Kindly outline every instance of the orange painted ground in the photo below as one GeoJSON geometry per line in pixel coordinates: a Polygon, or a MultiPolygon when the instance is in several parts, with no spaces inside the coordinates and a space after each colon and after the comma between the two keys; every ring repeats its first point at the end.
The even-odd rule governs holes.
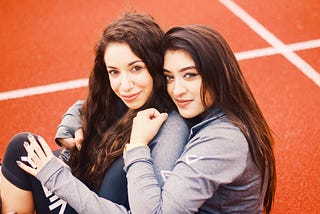
{"type": "MultiPolygon", "coordinates": [[[[128,9],[134,9],[151,13],[165,30],[173,26],[192,23],[202,23],[218,29],[227,39],[236,53],[271,46],[219,2],[206,0],[199,1],[187,0],[154,1],[140,0],[123,1],[73,0],[40,1],[34,0],[1,0],[0,5],[0,93],[13,90],[83,78],[87,78],[93,61],[94,46],[104,27],[113,19],[128,9]]],[[[282,55],[275,55],[239,61],[257,99],[276,136],[275,150],[278,174],[278,185],[273,213],[317,213],[320,209],[319,189],[320,159],[320,88],[308,78],[282,55]]],[[[65,110],[78,99],[85,97],[87,88],[82,88],[26,97],[0,101],[0,158],[2,158],[8,141],[16,133],[23,131],[32,131],[40,134],[50,142],[52,148],[56,148],[53,139],[57,126],[65,110]]],[[[271,0],[267,1],[236,0],[234,1],[262,24],[285,44],[320,39],[320,4],[318,0],[303,1],[299,0],[271,0]]],[[[320,47],[311,49],[296,51],[299,56],[319,72],[320,68],[320,47]]]]}

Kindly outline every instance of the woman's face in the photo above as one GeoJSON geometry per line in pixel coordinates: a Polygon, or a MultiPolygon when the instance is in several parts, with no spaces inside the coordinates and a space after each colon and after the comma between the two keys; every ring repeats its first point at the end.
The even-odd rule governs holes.
{"type": "Polygon", "coordinates": [[[119,98],[126,104],[128,108],[133,109],[137,109],[141,107],[146,103],[150,96],[152,92],[153,86],[153,80],[144,62],[138,57],[133,53],[129,45],[125,43],[111,43],[106,47],[104,58],[112,89],[119,98]]]}
{"type": "MultiPolygon", "coordinates": [[[[166,78],[167,86],[167,91],[177,107],[181,116],[185,118],[192,118],[197,116],[205,111],[205,107],[201,100],[201,92],[202,78],[199,73],[191,56],[187,52],[180,50],[169,50],[165,52],[164,61],[164,74],[166,78]]],[[[213,102],[212,98],[208,93],[206,96],[206,101],[210,106],[213,102]]]]}

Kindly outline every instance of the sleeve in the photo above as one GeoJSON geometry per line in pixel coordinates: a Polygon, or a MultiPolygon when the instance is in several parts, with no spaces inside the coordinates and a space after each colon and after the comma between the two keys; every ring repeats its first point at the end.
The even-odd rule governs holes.
{"type": "Polygon", "coordinates": [[[159,183],[160,187],[162,187],[167,177],[170,173],[174,167],[184,148],[186,144],[190,129],[187,125],[184,120],[177,112],[173,111],[169,115],[167,119],[159,131],[156,137],[150,142],[149,146],[151,149],[151,156],[153,160],[153,165],[156,176],[159,183]]]}
{"type": "Polygon", "coordinates": [[[236,131],[228,129],[221,132],[221,130],[211,130],[205,135],[196,135],[188,142],[183,153],[177,162],[172,172],[166,181],[162,190],[156,182],[155,176],[152,165],[152,159],[149,158],[147,149],[138,147],[128,151],[125,155],[125,169],[127,172],[129,200],[132,213],[196,213],[205,201],[211,198],[220,185],[231,182],[243,173],[245,168],[248,149],[247,141],[239,130],[236,131]]]}
{"type": "Polygon", "coordinates": [[[83,100],[79,100],[71,106],[63,116],[62,119],[61,123],[58,125],[57,130],[55,137],[55,142],[60,146],[62,145],[61,144],[58,139],[61,138],[73,138],[76,130],[77,130],[82,127],[82,123],[81,119],[82,115],[82,109],[84,101],[83,100]]]}
{"type": "Polygon", "coordinates": [[[70,168],[60,160],[58,158],[54,157],[46,164],[36,176],[37,179],[51,192],[60,198],[64,200],[71,206],[79,213],[113,213],[117,214],[130,213],[125,207],[114,203],[108,200],[98,196],[95,192],[92,191],[80,181],[72,175],[70,168]]]}

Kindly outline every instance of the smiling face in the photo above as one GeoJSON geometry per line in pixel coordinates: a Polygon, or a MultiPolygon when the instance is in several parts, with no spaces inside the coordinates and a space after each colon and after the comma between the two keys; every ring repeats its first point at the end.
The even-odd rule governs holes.
{"type": "MultiPolygon", "coordinates": [[[[204,105],[201,99],[201,92],[202,78],[199,73],[191,56],[187,52],[180,50],[169,50],[165,52],[164,61],[164,74],[166,78],[167,86],[167,91],[177,107],[181,116],[185,118],[192,118],[198,116],[206,110],[204,105]]],[[[208,93],[205,97],[207,103],[210,105],[214,102],[212,98],[208,93]]]]}
{"type": "Polygon", "coordinates": [[[153,80],[144,62],[140,58],[135,55],[128,44],[124,43],[109,43],[105,51],[104,59],[109,77],[110,83],[112,89],[119,98],[126,104],[128,108],[133,109],[137,109],[141,107],[146,103],[150,96],[152,92],[153,86],[153,80]]]}

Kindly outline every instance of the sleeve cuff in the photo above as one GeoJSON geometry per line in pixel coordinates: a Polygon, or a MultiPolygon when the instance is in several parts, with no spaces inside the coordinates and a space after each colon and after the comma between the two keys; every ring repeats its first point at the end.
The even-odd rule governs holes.
{"type": "Polygon", "coordinates": [[[150,148],[146,146],[140,146],[129,150],[126,152],[125,152],[123,156],[125,165],[124,168],[125,172],[129,172],[128,171],[131,165],[138,162],[146,162],[152,164],[153,164],[153,160],[152,160],[150,152],[150,148]]]}
{"type": "Polygon", "coordinates": [[[72,133],[72,130],[68,129],[68,127],[61,125],[59,127],[58,125],[57,131],[55,137],[55,142],[60,146],[61,146],[61,142],[57,139],[73,138],[74,137],[72,133]]]}
{"type": "Polygon", "coordinates": [[[45,184],[49,179],[52,176],[60,169],[64,167],[69,167],[62,162],[57,157],[53,157],[36,175],[35,177],[43,184],[45,184]]]}

